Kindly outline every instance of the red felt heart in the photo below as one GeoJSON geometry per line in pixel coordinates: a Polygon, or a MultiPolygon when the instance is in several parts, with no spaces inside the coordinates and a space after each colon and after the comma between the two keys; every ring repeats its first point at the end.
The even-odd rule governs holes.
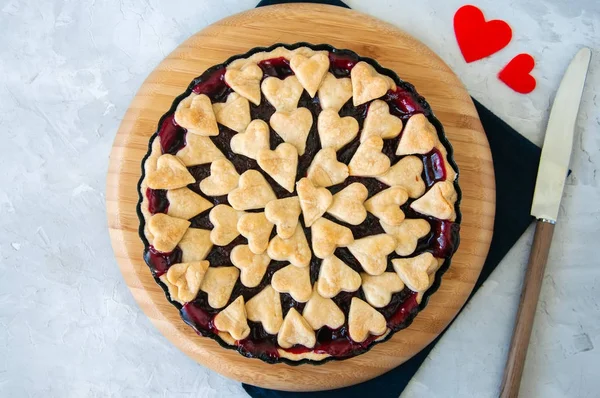
{"type": "Polygon", "coordinates": [[[498,77],[503,82],[518,93],[527,94],[533,91],[536,86],[536,80],[530,73],[533,69],[535,65],[535,61],[531,55],[523,53],[516,56],[499,72],[498,77]]]}
{"type": "Polygon", "coordinates": [[[508,45],[512,37],[512,30],[506,22],[499,20],[493,20],[486,22],[482,11],[477,7],[470,5],[462,6],[455,14],[454,19],[454,28],[457,41],[464,58],[467,63],[479,60],[495,53],[508,45]]]}

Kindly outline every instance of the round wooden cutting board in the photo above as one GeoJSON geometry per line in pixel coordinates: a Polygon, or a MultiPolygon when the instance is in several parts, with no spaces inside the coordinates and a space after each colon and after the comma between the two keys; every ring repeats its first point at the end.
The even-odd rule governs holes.
{"type": "Polygon", "coordinates": [[[107,179],[107,209],[110,234],[115,254],[126,282],[140,306],[161,332],[176,346],[199,363],[233,379],[259,386],[283,390],[305,391],[329,389],[352,385],[375,377],[401,364],[429,344],[451,321],[466,301],[480,273],[490,245],[495,211],[495,185],[492,158],[486,137],[471,98],[457,77],[443,61],[428,48],[402,31],[386,23],[358,12],[338,7],[309,4],[289,4],[254,9],[222,20],[204,29],[186,41],[167,57],[147,78],[129,107],[114,141],[107,179]],[[232,55],[244,53],[253,47],[301,41],[317,44],[329,44],[340,49],[351,49],[360,55],[375,59],[383,66],[393,70],[403,79],[415,85],[418,92],[425,97],[441,122],[452,145],[460,172],[459,182],[462,189],[462,221],[459,248],[442,280],[441,287],[431,298],[425,310],[420,312],[410,327],[397,333],[387,342],[377,345],[365,354],[344,361],[332,361],[318,366],[307,364],[296,366],[284,364],[269,365],[257,359],[245,358],[233,350],[224,349],[211,339],[200,337],[182,321],[176,308],[168,302],[162,289],[154,280],[142,257],[143,245],[138,235],[139,220],[136,211],[138,199],[137,185],[141,174],[141,160],[147,152],[149,138],[156,131],[159,118],[169,109],[174,98],[184,92],[190,81],[209,67],[223,62],[232,55]]]}

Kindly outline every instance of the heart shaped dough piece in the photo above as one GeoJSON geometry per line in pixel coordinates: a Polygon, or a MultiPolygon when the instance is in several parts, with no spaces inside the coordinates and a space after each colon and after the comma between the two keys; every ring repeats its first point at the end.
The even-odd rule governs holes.
{"type": "Polygon", "coordinates": [[[224,77],[227,84],[230,87],[237,93],[250,101],[256,105],[259,105],[261,101],[261,96],[260,81],[263,75],[262,69],[256,63],[248,63],[240,69],[227,69],[224,77]]]}
{"type": "Polygon", "coordinates": [[[156,168],[149,169],[146,178],[146,182],[149,188],[154,189],[175,189],[184,187],[195,182],[195,178],[191,175],[185,165],[176,156],[169,154],[164,154],[157,158],[156,168]]]}
{"type": "Polygon", "coordinates": [[[316,53],[309,58],[303,55],[299,54],[294,55],[290,60],[290,67],[294,72],[299,81],[312,98],[314,97],[322,82],[329,68],[329,58],[327,54],[323,53],[316,53]]]}
{"type": "Polygon", "coordinates": [[[277,291],[281,293],[289,293],[293,299],[299,302],[307,302],[311,295],[312,289],[310,279],[310,272],[309,267],[300,268],[293,265],[289,265],[273,273],[271,281],[272,287],[277,291]]]}
{"type": "Polygon", "coordinates": [[[381,175],[389,170],[391,162],[387,155],[382,153],[383,145],[383,140],[379,137],[370,137],[360,144],[348,165],[350,175],[355,176],[372,177],[381,175]]]}
{"type": "Polygon", "coordinates": [[[259,119],[255,119],[250,122],[244,133],[238,133],[231,138],[230,145],[232,152],[246,156],[253,159],[257,158],[259,152],[264,149],[269,149],[270,145],[269,131],[269,127],[267,123],[259,119]]]}
{"type": "Polygon", "coordinates": [[[178,188],[180,189],[168,190],[167,193],[167,200],[169,201],[169,205],[167,213],[170,216],[188,220],[210,208],[213,207],[213,204],[193,191],[187,188],[178,188]]]}
{"type": "Polygon", "coordinates": [[[320,218],[311,226],[312,238],[312,246],[315,256],[324,259],[332,255],[337,247],[345,247],[351,244],[354,240],[351,230],[346,227],[342,226],[324,218],[320,218]]]}
{"type": "Polygon", "coordinates": [[[365,341],[369,334],[380,335],[384,333],[387,329],[386,321],[383,315],[368,304],[357,297],[352,297],[348,319],[350,337],[357,342],[361,342],[365,341]]]}
{"type": "Polygon", "coordinates": [[[429,287],[423,291],[422,292],[418,292],[415,298],[416,302],[419,304],[421,303],[424,296],[426,292],[433,284],[435,280],[435,273],[431,273],[433,274],[429,275],[429,287]]]}
{"type": "Polygon", "coordinates": [[[265,253],[261,254],[254,254],[247,245],[238,245],[231,250],[230,259],[233,265],[241,270],[240,280],[244,286],[252,288],[259,285],[271,260],[269,256],[265,253]]]}
{"type": "Polygon", "coordinates": [[[389,88],[391,90],[395,91],[397,88],[395,81],[391,77],[386,75],[382,75],[384,79],[388,82],[389,88]]]}
{"type": "Polygon", "coordinates": [[[398,255],[407,256],[413,253],[417,246],[419,239],[427,235],[431,229],[430,223],[423,219],[406,219],[397,226],[393,226],[380,221],[380,224],[386,233],[394,238],[396,242],[396,246],[395,250],[398,255]]]}
{"type": "Polygon", "coordinates": [[[273,225],[266,217],[264,212],[260,213],[247,213],[242,215],[239,219],[237,224],[237,228],[241,235],[247,238],[249,247],[252,252],[256,254],[260,254],[267,250],[273,225]]]}
{"type": "Polygon", "coordinates": [[[150,145],[150,153],[149,155],[143,164],[143,170],[146,174],[146,176],[150,175],[150,174],[155,172],[157,168],[157,162],[158,158],[162,155],[162,150],[160,141],[160,137],[152,141],[150,145]]]}
{"type": "Polygon", "coordinates": [[[456,214],[454,206],[457,199],[457,194],[452,182],[448,181],[442,181],[434,184],[428,192],[420,198],[413,202],[410,206],[412,209],[420,213],[432,216],[442,220],[449,220],[454,221],[456,217],[456,214]]]}
{"type": "Polygon", "coordinates": [[[198,95],[193,93],[178,104],[174,117],[177,124],[186,129],[188,133],[203,136],[215,136],[219,134],[217,122],[210,99],[204,94],[198,95]]]}
{"type": "Polygon", "coordinates": [[[199,187],[202,193],[208,196],[219,196],[226,195],[238,186],[238,182],[240,177],[232,163],[228,160],[224,158],[221,158],[216,160],[211,164],[210,169],[211,174],[200,182],[199,187]]]}
{"type": "Polygon", "coordinates": [[[353,183],[348,186],[334,195],[330,206],[327,211],[337,219],[352,225],[359,225],[367,218],[367,212],[365,208],[364,203],[368,195],[368,190],[362,183],[353,183]]]}
{"type": "Polygon", "coordinates": [[[313,159],[307,171],[307,178],[317,187],[327,187],[341,183],[345,181],[349,174],[347,165],[337,160],[336,150],[331,147],[320,149],[313,159]]]}
{"type": "Polygon", "coordinates": [[[280,347],[285,348],[289,348],[295,345],[302,345],[308,348],[312,348],[316,343],[316,338],[315,333],[308,322],[301,316],[295,308],[291,308],[287,313],[277,337],[277,341],[280,347]]]}
{"type": "Polygon", "coordinates": [[[355,65],[351,71],[351,77],[353,92],[353,102],[354,106],[358,106],[367,102],[385,95],[390,87],[390,83],[384,76],[377,73],[373,67],[365,62],[361,61],[355,65]]]}
{"type": "Polygon", "coordinates": [[[264,208],[267,203],[273,200],[277,199],[275,194],[269,184],[260,172],[256,170],[248,170],[240,176],[238,188],[231,191],[228,195],[228,200],[232,207],[237,210],[247,210],[264,208]]]}
{"type": "Polygon", "coordinates": [[[296,76],[292,75],[284,79],[283,80],[275,77],[268,77],[263,80],[261,87],[265,97],[276,110],[282,112],[290,112],[297,108],[298,102],[304,89],[296,76]]]}
{"type": "Polygon", "coordinates": [[[417,114],[410,117],[400,139],[396,152],[397,155],[418,154],[427,154],[434,148],[439,141],[435,127],[430,123],[425,115],[421,114],[417,114]]]}
{"type": "Polygon", "coordinates": [[[367,115],[363,127],[360,138],[361,142],[363,142],[370,137],[375,136],[385,139],[389,139],[397,137],[401,132],[403,125],[402,120],[399,118],[390,114],[388,104],[381,100],[374,100],[369,106],[367,115]]]}
{"type": "Polygon", "coordinates": [[[219,204],[212,209],[209,214],[209,219],[214,227],[210,233],[210,239],[213,244],[220,246],[225,246],[232,242],[239,234],[237,229],[238,219],[245,213],[237,211],[231,207],[223,204],[219,204]]]}
{"type": "Polygon", "coordinates": [[[319,115],[317,125],[321,146],[324,148],[332,147],[337,151],[350,142],[357,136],[359,128],[358,123],[355,118],[349,116],[341,118],[334,109],[324,109],[319,115]]]}
{"type": "Polygon", "coordinates": [[[383,222],[390,225],[398,225],[405,219],[405,215],[400,206],[406,202],[408,198],[408,194],[405,189],[399,186],[393,186],[378,193],[365,202],[365,209],[377,217],[383,222]]]}
{"type": "Polygon", "coordinates": [[[332,202],[332,194],[325,188],[316,188],[308,178],[303,178],[296,183],[296,187],[306,227],[309,227],[326,212],[332,202]]]}
{"type": "Polygon", "coordinates": [[[431,253],[426,252],[412,258],[394,259],[392,261],[394,269],[400,278],[410,290],[417,292],[423,291],[429,288],[429,275],[436,271],[438,267],[438,262],[431,253]]]}
{"type": "Polygon", "coordinates": [[[213,244],[210,239],[210,231],[205,229],[193,228],[189,228],[180,241],[178,245],[182,252],[182,263],[196,262],[204,260],[212,248],[213,244]]]}
{"type": "Polygon", "coordinates": [[[306,146],[306,141],[312,126],[313,120],[311,112],[306,108],[298,108],[290,112],[284,112],[278,111],[273,114],[270,119],[270,124],[273,129],[284,141],[295,146],[300,156],[304,154],[306,146]]]}
{"type": "Polygon", "coordinates": [[[310,262],[312,254],[305,235],[301,226],[298,224],[294,233],[289,239],[283,239],[279,236],[275,236],[270,242],[267,251],[270,258],[277,261],[288,261],[297,267],[307,267],[310,262]]]}
{"type": "Polygon", "coordinates": [[[220,331],[229,333],[236,341],[245,339],[250,333],[250,329],[247,322],[246,308],[245,308],[243,295],[239,297],[223,310],[214,317],[214,326],[220,331]]]}
{"type": "Polygon", "coordinates": [[[200,262],[183,263],[173,264],[168,270],[166,274],[166,279],[175,289],[171,287],[169,291],[172,300],[184,303],[194,300],[199,290],[205,274],[209,266],[209,261],[198,261],[200,262]]]}
{"type": "Polygon", "coordinates": [[[212,308],[219,309],[225,306],[228,302],[236,282],[239,276],[239,271],[236,267],[230,266],[232,267],[209,267],[206,272],[200,288],[200,289],[208,294],[208,303],[212,308]]]}
{"type": "Polygon", "coordinates": [[[269,202],[265,207],[265,215],[268,221],[276,225],[278,236],[282,239],[289,239],[294,233],[298,224],[299,218],[301,211],[300,203],[298,197],[294,196],[269,202]]]}
{"type": "Polygon", "coordinates": [[[280,185],[290,193],[294,191],[298,161],[298,154],[297,150],[293,145],[283,142],[273,151],[268,149],[264,149],[259,152],[257,159],[259,166],[266,172],[280,185]]]}
{"type": "Polygon", "coordinates": [[[188,229],[190,222],[182,219],[171,217],[165,214],[159,213],[151,216],[148,222],[148,228],[153,237],[152,244],[156,250],[165,253],[173,251],[188,229]]]}
{"type": "Polygon", "coordinates": [[[359,274],[334,255],[323,259],[319,272],[317,289],[320,295],[325,298],[332,298],[342,291],[351,292],[358,290],[361,284],[361,279],[359,274]]]}
{"type": "Polygon", "coordinates": [[[368,274],[375,275],[380,275],[387,269],[387,256],[395,250],[396,244],[395,239],[386,234],[377,234],[358,239],[348,246],[348,248],[352,254],[360,263],[363,268],[368,274]]]}
{"type": "Polygon", "coordinates": [[[370,275],[366,273],[361,273],[362,284],[362,288],[365,298],[369,304],[376,308],[383,308],[391,302],[392,294],[402,291],[404,287],[404,284],[395,272],[384,272],[383,274],[376,276],[370,275]]]}
{"type": "Polygon", "coordinates": [[[322,109],[331,109],[338,113],[343,106],[352,96],[352,84],[350,78],[337,78],[332,74],[328,72],[325,77],[318,91],[318,95],[322,109]]]}
{"type": "Polygon", "coordinates": [[[244,131],[251,121],[250,108],[249,103],[247,99],[234,92],[229,95],[225,103],[216,103],[212,105],[216,116],[217,122],[239,133],[244,131]]]}
{"type": "Polygon", "coordinates": [[[313,329],[317,330],[327,325],[330,329],[336,329],[342,326],[345,321],[345,315],[335,303],[333,300],[321,296],[318,292],[316,283],[311,294],[311,297],[304,307],[302,315],[313,329]]]}
{"type": "Polygon", "coordinates": [[[223,154],[215,145],[210,138],[194,134],[186,135],[186,145],[177,152],[177,156],[187,167],[210,163],[219,158],[224,158],[223,154]]]}
{"type": "Polygon", "coordinates": [[[260,322],[267,333],[274,335],[278,333],[283,322],[282,308],[281,306],[280,295],[271,285],[267,285],[262,291],[249,300],[246,304],[246,310],[248,319],[253,322],[260,322]]]}
{"type": "Polygon", "coordinates": [[[375,177],[380,181],[390,186],[400,186],[404,188],[411,198],[419,198],[425,191],[425,184],[421,177],[423,169],[423,164],[421,160],[414,156],[408,156],[401,159],[395,164],[390,167],[388,171],[383,174],[375,177]]]}

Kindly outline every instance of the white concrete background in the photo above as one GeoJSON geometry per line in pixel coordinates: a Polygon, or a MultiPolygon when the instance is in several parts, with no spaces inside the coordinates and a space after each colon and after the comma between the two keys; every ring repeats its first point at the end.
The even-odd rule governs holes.
{"type": "MultiPolygon", "coordinates": [[[[108,155],[119,122],[138,87],[157,63],[187,37],[220,18],[254,7],[256,0],[196,1],[123,0],[117,1],[89,0],[59,1],[0,0],[0,325],[0,397],[103,397],[112,396],[219,397],[244,395],[241,385],[195,364],[158,333],[137,306],[122,279],[112,253],[106,229],[104,195],[108,155]]],[[[460,75],[471,94],[536,143],[541,144],[551,101],[569,60],[583,44],[593,48],[593,60],[577,124],[577,132],[572,161],[573,174],[568,181],[546,275],[524,377],[522,395],[526,397],[597,397],[600,393],[600,258],[597,253],[600,228],[600,98],[600,2],[593,0],[476,1],[488,18],[506,19],[513,28],[514,38],[507,48],[485,60],[466,65],[452,35],[452,16],[464,0],[378,1],[349,0],[348,5],[400,26],[430,46],[460,75]],[[515,94],[495,77],[500,68],[519,52],[530,52],[536,59],[537,89],[530,95],[515,94]]],[[[404,394],[408,397],[492,397],[497,396],[531,238],[531,229],[509,254],[427,360],[404,394]]]]}

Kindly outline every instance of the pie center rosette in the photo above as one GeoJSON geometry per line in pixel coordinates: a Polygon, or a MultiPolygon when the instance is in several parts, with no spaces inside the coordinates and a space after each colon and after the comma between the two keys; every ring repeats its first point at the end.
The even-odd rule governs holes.
{"type": "Polygon", "coordinates": [[[257,49],[210,69],[194,81],[162,119],[144,162],[140,191],[140,216],[147,264],[185,320],[194,330],[244,354],[270,362],[339,359],[358,355],[408,325],[424,305],[423,296],[439,280],[457,246],[459,221],[456,167],[451,159],[451,148],[426,101],[390,71],[347,50],[300,44],[257,49]]]}

